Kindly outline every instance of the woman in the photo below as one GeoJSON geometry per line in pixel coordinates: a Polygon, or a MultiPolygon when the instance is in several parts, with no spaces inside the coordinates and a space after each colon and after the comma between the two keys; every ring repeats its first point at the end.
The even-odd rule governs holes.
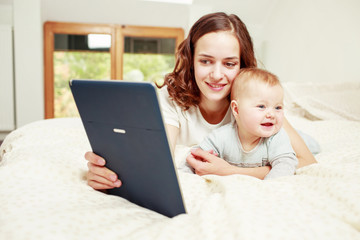
{"type": "MultiPolygon", "coordinates": [[[[160,92],[160,100],[170,145],[173,150],[177,144],[192,146],[197,144],[212,130],[233,121],[229,105],[230,86],[242,67],[256,67],[257,63],[254,54],[252,41],[245,25],[236,15],[228,15],[224,13],[213,13],[203,16],[191,28],[188,36],[179,47],[174,71],[166,76],[164,86],[160,92]]],[[[186,159],[198,175],[211,174],[223,175],[238,174],[250,175],[262,179],[269,173],[270,167],[247,168],[229,167],[227,162],[208,152],[198,149],[186,159]]],[[[105,160],[91,152],[86,152],[85,157],[88,161],[89,170],[87,176],[88,184],[95,189],[108,189],[121,186],[121,182],[117,177],[115,173],[105,167],[105,160]]],[[[297,155],[300,167],[317,162],[302,139],[285,119],[283,126],[290,138],[292,146],[297,155]]]]}

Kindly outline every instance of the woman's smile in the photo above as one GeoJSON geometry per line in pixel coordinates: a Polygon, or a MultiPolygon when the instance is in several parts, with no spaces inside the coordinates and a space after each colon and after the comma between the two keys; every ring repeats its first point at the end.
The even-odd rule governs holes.
{"type": "Polygon", "coordinates": [[[213,83],[206,82],[207,85],[214,91],[220,91],[228,84],[223,84],[213,83]]]}

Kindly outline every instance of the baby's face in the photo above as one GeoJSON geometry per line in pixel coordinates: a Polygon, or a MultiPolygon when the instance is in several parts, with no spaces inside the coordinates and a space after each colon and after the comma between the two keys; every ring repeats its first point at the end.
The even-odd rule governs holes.
{"type": "Polygon", "coordinates": [[[278,132],[282,126],[284,117],[283,95],[283,91],[282,87],[278,85],[274,86],[270,86],[259,82],[253,82],[248,85],[245,91],[242,92],[238,100],[239,114],[236,120],[239,127],[239,130],[258,137],[269,137],[278,132]]]}

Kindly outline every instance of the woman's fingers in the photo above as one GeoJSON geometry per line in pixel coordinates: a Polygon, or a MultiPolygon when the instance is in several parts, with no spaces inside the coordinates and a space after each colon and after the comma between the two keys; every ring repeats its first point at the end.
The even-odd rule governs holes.
{"type": "MultiPolygon", "coordinates": [[[[88,164],[89,172],[88,177],[92,177],[95,178],[95,176],[99,176],[97,177],[100,178],[100,182],[102,182],[107,183],[104,181],[101,180],[104,179],[110,182],[116,183],[118,180],[118,178],[116,174],[107,168],[102,166],[95,165],[90,162],[88,164]]],[[[98,178],[97,180],[99,180],[98,178]]]]}
{"type": "Polygon", "coordinates": [[[213,154],[207,151],[205,151],[199,148],[195,149],[191,149],[191,154],[188,155],[186,159],[188,163],[194,170],[196,174],[201,175],[209,174],[210,173],[211,161],[211,156],[214,157],[215,157],[213,154]]]}
{"type": "Polygon", "coordinates": [[[205,161],[210,162],[211,160],[211,156],[215,156],[210,152],[212,151],[207,152],[209,151],[202,150],[201,148],[197,148],[195,149],[191,149],[191,153],[195,159],[202,161],[205,161]]]}
{"type": "Polygon", "coordinates": [[[117,175],[106,167],[104,167],[106,162],[105,161],[102,157],[99,156],[92,152],[87,152],[85,155],[85,159],[89,161],[88,164],[89,171],[93,173],[93,175],[98,175],[111,181],[114,182],[117,180],[117,175]]]}
{"type": "Polygon", "coordinates": [[[201,175],[213,174],[220,175],[224,175],[228,172],[231,167],[229,163],[210,152],[202,150],[203,149],[193,149],[189,155],[186,159],[190,166],[194,168],[196,174],[201,175]]]}
{"type": "Polygon", "coordinates": [[[99,182],[88,180],[88,185],[94,189],[97,190],[106,190],[114,188],[114,187],[107,185],[99,183],[99,182]]]}
{"type": "Polygon", "coordinates": [[[101,157],[92,152],[88,152],[86,153],[85,154],[85,158],[88,162],[88,168],[89,170],[87,174],[87,179],[88,185],[98,190],[106,189],[110,189],[115,187],[119,187],[121,186],[121,182],[118,178],[116,174],[112,171],[105,167],[105,160],[101,157]]]}
{"type": "Polygon", "coordinates": [[[204,166],[208,164],[208,163],[198,159],[193,154],[189,154],[186,159],[186,160],[190,166],[194,169],[195,173],[199,175],[204,175],[206,171],[205,172],[206,166],[204,166]]]}
{"type": "Polygon", "coordinates": [[[95,189],[101,190],[102,189],[111,189],[115,187],[120,187],[121,185],[121,181],[117,179],[115,182],[109,180],[99,175],[94,174],[93,172],[89,171],[87,174],[87,179],[88,185],[94,188],[95,189]]]}
{"type": "Polygon", "coordinates": [[[186,158],[187,163],[192,167],[194,168],[194,167],[198,165],[199,160],[195,159],[194,155],[193,154],[189,154],[186,158]]]}
{"type": "Polygon", "coordinates": [[[103,158],[96,154],[92,152],[86,152],[85,155],[85,159],[91,163],[95,165],[102,166],[104,166],[106,162],[103,158]]]}

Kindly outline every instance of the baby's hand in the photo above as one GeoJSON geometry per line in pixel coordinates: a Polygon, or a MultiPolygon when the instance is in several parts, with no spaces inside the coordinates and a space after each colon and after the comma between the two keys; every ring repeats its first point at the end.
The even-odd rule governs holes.
{"type": "Polygon", "coordinates": [[[218,156],[218,153],[211,149],[212,150],[208,150],[209,153],[215,156],[218,156]]]}

